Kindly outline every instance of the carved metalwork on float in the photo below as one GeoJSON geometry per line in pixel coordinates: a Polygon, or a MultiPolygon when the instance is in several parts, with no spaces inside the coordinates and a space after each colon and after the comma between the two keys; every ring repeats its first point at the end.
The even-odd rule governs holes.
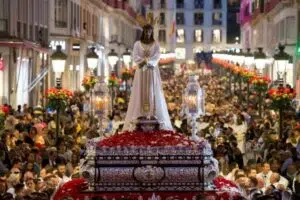
{"type": "Polygon", "coordinates": [[[123,148],[108,148],[102,147],[97,149],[97,155],[89,161],[90,165],[85,172],[86,179],[88,178],[90,187],[89,189],[95,192],[117,192],[128,191],[128,192],[147,191],[201,191],[213,189],[211,184],[213,179],[218,172],[218,162],[213,158],[210,146],[204,145],[198,145],[195,147],[148,147],[143,148],[139,147],[123,148]]]}

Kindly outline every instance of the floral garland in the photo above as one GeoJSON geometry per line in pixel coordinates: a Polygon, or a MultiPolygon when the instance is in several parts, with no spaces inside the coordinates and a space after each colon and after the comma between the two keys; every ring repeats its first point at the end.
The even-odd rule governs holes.
{"type": "Polygon", "coordinates": [[[115,135],[109,138],[100,141],[98,145],[101,146],[113,147],[120,146],[149,146],[153,147],[166,146],[189,146],[194,144],[194,141],[190,140],[182,134],[171,131],[161,130],[157,131],[147,132],[138,131],[130,132],[125,132],[119,135],[115,135]]]}
{"type": "Polygon", "coordinates": [[[253,71],[247,70],[249,69],[245,69],[243,70],[242,70],[241,74],[242,78],[245,83],[249,83],[250,80],[255,76],[256,76],[256,73],[253,71]]]}
{"type": "Polygon", "coordinates": [[[274,107],[276,109],[281,109],[289,107],[291,105],[291,101],[295,98],[296,95],[297,94],[290,89],[288,88],[281,88],[275,89],[277,88],[271,88],[268,92],[269,95],[272,101],[272,107],[274,107]]]}
{"type": "Polygon", "coordinates": [[[121,72],[121,78],[123,81],[127,81],[133,78],[134,76],[134,74],[135,72],[133,68],[128,68],[130,69],[126,68],[123,68],[121,72]]]}
{"type": "Polygon", "coordinates": [[[4,129],[4,127],[6,116],[5,112],[3,110],[3,106],[0,110],[0,130],[4,129]]]}
{"type": "Polygon", "coordinates": [[[108,80],[108,87],[114,88],[112,87],[118,87],[118,86],[120,82],[120,81],[116,75],[115,73],[111,73],[111,74],[108,80]]]}
{"type": "Polygon", "coordinates": [[[72,98],[73,94],[70,90],[66,89],[51,88],[46,91],[46,95],[45,96],[48,101],[48,103],[47,107],[51,109],[57,110],[58,109],[64,109],[67,105],[69,100],[72,98]]]}
{"type": "Polygon", "coordinates": [[[82,86],[84,87],[86,91],[90,91],[89,90],[94,88],[95,84],[97,83],[97,79],[93,76],[85,76],[82,82],[82,86]]]}
{"type": "Polygon", "coordinates": [[[266,92],[268,89],[268,84],[270,83],[270,79],[268,77],[264,76],[263,77],[261,76],[254,76],[250,81],[251,84],[253,84],[254,88],[257,92],[266,92]]]}

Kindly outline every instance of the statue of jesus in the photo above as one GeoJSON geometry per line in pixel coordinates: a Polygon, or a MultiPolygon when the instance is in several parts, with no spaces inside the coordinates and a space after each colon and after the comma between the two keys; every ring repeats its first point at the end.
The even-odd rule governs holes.
{"type": "Polygon", "coordinates": [[[133,58],[134,62],[138,65],[138,69],[136,70],[133,82],[130,99],[124,126],[123,131],[132,129],[132,123],[136,120],[141,117],[145,117],[150,118],[155,117],[161,124],[160,129],[168,130],[172,130],[172,126],[170,120],[166,103],[163,92],[161,83],[161,79],[159,70],[158,65],[160,57],[160,47],[158,43],[154,40],[153,33],[153,28],[149,23],[143,27],[143,30],[140,41],[135,42],[133,49],[133,58]]]}

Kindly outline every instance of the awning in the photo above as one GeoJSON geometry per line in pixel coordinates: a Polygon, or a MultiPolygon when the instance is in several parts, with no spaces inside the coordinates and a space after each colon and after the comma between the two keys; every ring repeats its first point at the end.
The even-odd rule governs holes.
{"type": "Polygon", "coordinates": [[[48,48],[41,47],[39,44],[29,41],[17,39],[4,39],[0,40],[0,47],[3,46],[8,47],[12,47],[21,48],[21,47],[29,49],[33,49],[37,51],[49,54],[50,52],[48,48]]]}

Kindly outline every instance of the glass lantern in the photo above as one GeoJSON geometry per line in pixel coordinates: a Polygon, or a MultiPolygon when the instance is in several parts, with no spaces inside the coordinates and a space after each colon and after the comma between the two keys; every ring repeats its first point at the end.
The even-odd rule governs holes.
{"type": "Polygon", "coordinates": [[[263,53],[263,48],[258,48],[258,53],[257,51],[254,55],[254,59],[255,65],[258,70],[259,73],[262,74],[263,74],[263,70],[265,67],[268,61],[268,60],[264,52],[263,53]]]}
{"type": "Polygon", "coordinates": [[[282,83],[286,84],[286,78],[287,68],[289,63],[290,57],[286,52],[284,52],[285,47],[283,45],[279,45],[279,51],[278,53],[274,55],[274,68],[273,68],[275,73],[277,74],[277,78],[276,82],[279,83],[284,82],[282,83]]]}
{"type": "Polygon", "coordinates": [[[205,106],[204,108],[205,102],[205,96],[204,89],[201,88],[198,82],[198,76],[194,75],[190,75],[189,77],[189,81],[187,87],[184,91],[183,96],[183,105],[185,114],[187,115],[190,120],[191,118],[192,132],[192,139],[196,140],[200,140],[199,139],[196,135],[197,131],[197,128],[196,119],[200,116],[205,114],[205,106]]]}
{"type": "Polygon", "coordinates": [[[96,117],[98,120],[98,126],[100,131],[102,130],[103,126],[103,118],[104,120],[109,112],[110,105],[110,101],[109,90],[106,83],[105,82],[103,78],[96,83],[94,90],[94,96],[93,101],[94,113],[96,117]]]}
{"type": "Polygon", "coordinates": [[[61,45],[57,45],[56,48],[56,50],[51,56],[53,71],[55,73],[56,81],[56,86],[57,88],[61,88],[61,74],[64,72],[65,68],[65,64],[67,59],[67,55],[66,54],[62,52],[62,47],[61,45]]]}
{"type": "Polygon", "coordinates": [[[99,57],[95,51],[95,49],[96,48],[92,47],[89,52],[86,56],[88,67],[91,71],[95,70],[96,69],[98,65],[98,61],[99,57]]]}
{"type": "Polygon", "coordinates": [[[116,53],[114,49],[111,49],[111,51],[108,55],[108,61],[112,68],[114,68],[117,63],[119,59],[119,57],[117,53],[116,53]]]}
{"type": "Polygon", "coordinates": [[[129,50],[130,49],[126,49],[126,51],[122,54],[123,62],[124,62],[126,67],[129,68],[130,67],[131,59],[131,54],[129,50]]]}

